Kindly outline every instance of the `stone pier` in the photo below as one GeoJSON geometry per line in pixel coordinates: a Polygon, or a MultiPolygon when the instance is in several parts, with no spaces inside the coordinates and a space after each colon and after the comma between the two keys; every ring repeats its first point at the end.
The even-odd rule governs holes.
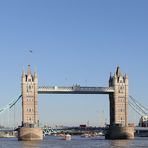
{"type": "Polygon", "coordinates": [[[110,140],[119,139],[134,139],[134,127],[127,126],[126,128],[124,125],[124,127],[117,125],[113,126],[110,126],[107,130],[106,134],[105,135],[105,139],[112,139],[110,140]]]}
{"type": "Polygon", "coordinates": [[[18,140],[28,141],[39,140],[43,140],[43,136],[42,129],[40,128],[30,128],[22,127],[18,129],[18,140]]]}

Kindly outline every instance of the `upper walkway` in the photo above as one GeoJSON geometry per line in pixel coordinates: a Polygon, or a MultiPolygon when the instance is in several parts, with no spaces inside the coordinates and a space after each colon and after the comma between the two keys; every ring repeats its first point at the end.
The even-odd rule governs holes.
{"type": "Polygon", "coordinates": [[[112,87],[81,87],[78,85],[79,86],[65,87],[61,87],[63,86],[57,87],[59,86],[45,87],[39,87],[38,89],[38,93],[41,94],[109,94],[114,92],[114,88],[112,87]]]}

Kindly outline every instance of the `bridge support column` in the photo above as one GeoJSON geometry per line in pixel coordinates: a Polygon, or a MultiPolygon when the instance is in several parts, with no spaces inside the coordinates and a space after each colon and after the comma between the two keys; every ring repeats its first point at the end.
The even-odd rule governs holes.
{"type": "Polygon", "coordinates": [[[39,140],[43,140],[43,133],[41,128],[31,128],[27,127],[29,128],[25,127],[22,127],[18,129],[18,140],[28,141],[39,140]]]}
{"type": "Polygon", "coordinates": [[[134,139],[134,127],[125,126],[121,127],[123,126],[119,126],[115,125],[116,126],[111,126],[106,130],[108,130],[105,136],[106,139],[113,139],[111,140],[118,139],[134,139]]]}
{"type": "Polygon", "coordinates": [[[18,140],[42,140],[43,138],[42,129],[40,128],[39,127],[38,107],[38,82],[37,73],[35,72],[33,76],[31,73],[30,65],[28,65],[28,70],[26,75],[23,71],[22,78],[22,123],[21,127],[18,128],[18,140]]]}
{"type": "Polygon", "coordinates": [[[110,76],[109,82],[109,86],[114,87],[114,93],[110,94],[109,93],[110,107],[110,125],[106,134],[106,139],[133,139],[134,137],[134,127],[129,127],[128,124],[128,79],[127,75],[123,76],[121,72],[119,67],[117,67],[117,69],[114,75],[115,76],[110,76]]]}

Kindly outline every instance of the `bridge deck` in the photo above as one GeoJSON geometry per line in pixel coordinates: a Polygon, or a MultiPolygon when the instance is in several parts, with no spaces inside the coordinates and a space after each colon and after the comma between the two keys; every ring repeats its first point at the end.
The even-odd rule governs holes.
{"type": "Polygon", "coordinates": [[[148,127],[136,127],[135,130],[138,131],[148,131],[148,127]]]}
{"type": "Polygon", "coordinates": [[[39,87],[38,89],[38,93],[41,94],[109,94],[114,92],[114,88],[112,87],[82,87],[78,86],[66,87],[62,87],[54,86],[52,87],[39,87]]]}

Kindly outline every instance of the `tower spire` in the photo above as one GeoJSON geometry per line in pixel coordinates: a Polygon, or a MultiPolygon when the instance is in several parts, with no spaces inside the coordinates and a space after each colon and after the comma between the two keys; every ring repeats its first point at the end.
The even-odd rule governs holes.
{"type": "Polygon", "coordinates": [[[28,65],[28,69],[27,74],[30,75],[31,75],[31,70],[30,65],[28,65]]]}
{"type": "Polygon", "coordinates": [[[23,69],[22,72],[22,77],[25,77],[25,73],[23,69]]]}
{"type": "Polygon", "coordinates": [[[112,79],[112,73],[110,71],[110,74],[109,83],[112,79]]]}
{"type": "Polygon", "coordinates": [[[116,73],[117,77],[123,76],[119,66],[117,66],[116,73]]]}

